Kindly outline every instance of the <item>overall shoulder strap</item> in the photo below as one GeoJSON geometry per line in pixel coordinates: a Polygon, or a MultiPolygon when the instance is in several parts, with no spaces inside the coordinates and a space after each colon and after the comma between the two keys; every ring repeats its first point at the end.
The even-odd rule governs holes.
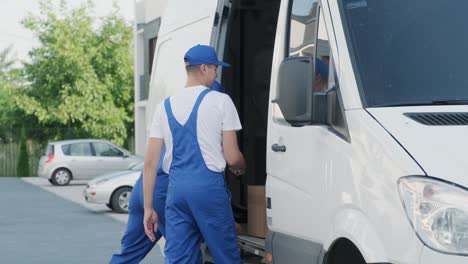
{"type": "Polygon", "coordinates": [[[165,99],[164,103],[166,112],[168,119],[173,120],[175,120],[175,117],[174,117],[170,102],[170,97],[169,97],[165,99]]]}
{"type": "Polygon", "coordinates": [[[193,119],[196,120],[197,115],[199,107],[201,103],[207,94],[213,90],[209,88],[206,89],[200,93],[192,110],[192,112],[189,118],[189,120],[193,119]]]}

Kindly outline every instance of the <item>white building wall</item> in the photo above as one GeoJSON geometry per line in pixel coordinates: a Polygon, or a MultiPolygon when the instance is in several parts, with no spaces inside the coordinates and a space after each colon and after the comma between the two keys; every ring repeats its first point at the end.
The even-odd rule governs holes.
{"type": "Polygon", "coordinates": [[[145,54],[144,50],[145,40],[143,30],[137,31],[137,24],[146,24],[159,18],[163,15],[168,0],[135,0],[135,28],[134,32],[135,48],[135,64],[134,71],[135,79],[134,77],[135,89],[134,93],[135,101],[135,153],[143,156],[146,150],[147,132],[147,126],[151,123],[148,119],[153,115],[147,112],[147,100],[141,101],[139,100],[140,96],[140,76],[144,74],[144,59],[145,54]]]}

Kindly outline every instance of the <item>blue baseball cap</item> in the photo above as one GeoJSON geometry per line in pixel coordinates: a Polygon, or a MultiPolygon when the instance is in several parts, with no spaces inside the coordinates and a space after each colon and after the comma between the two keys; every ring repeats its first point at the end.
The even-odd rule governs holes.
{"type": "Polygon", "coordinates": [[[190,65],[198,65],[205,64],[209,65],[211,64],[221,66],[228,67],[231,65],[221,61],[219,61],[215,50],[213,47],[205,45],[196,45],[188,50],[184,56],[184,59],[187,66],[190,65]]]}

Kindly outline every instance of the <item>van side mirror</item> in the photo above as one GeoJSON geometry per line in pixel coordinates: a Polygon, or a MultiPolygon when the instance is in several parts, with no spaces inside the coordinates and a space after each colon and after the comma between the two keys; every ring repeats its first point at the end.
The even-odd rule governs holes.
{"type": "Polygon", "coordinates": [[[308,125],[312,120],[313,100],[312,93],[312,89],[314,74],[314,67],[313,58],[309,57],[291,57],[286,59],[280,64],[278,78],[277,98],[273,102],[278,104],[286,121],[293,126],[308,125]]]}

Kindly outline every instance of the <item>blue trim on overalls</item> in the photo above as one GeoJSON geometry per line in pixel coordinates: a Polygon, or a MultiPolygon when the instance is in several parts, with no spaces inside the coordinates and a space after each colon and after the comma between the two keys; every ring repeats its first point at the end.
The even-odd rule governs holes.
{"type": "Polygon", "coordinates": [[[206,242],[215,263],[232,264],[241,263],[233,215],[228,192],[226,191],[223,173],[210,170],[207,166],[203,158],[197,136],[197,118],[199,106],[206,95],[212,90],[206,88],[198,97],[187,122],[182,126],[173,115],[169,97],[165,101],[165,107],[173,140],[173,149],[166,205],[166,264],[191,264],[196,263],[201,243],[206,242]]]}
{"type": "MultiPolygon", "coordinates": [[[[162,170],[162,165],[166,150],[164,145],[161,155],[157,171],[157,180],[153,196],[153,206],[158,215],[158,230],[154,234],[156,239],[153,243],[146,235],[143,225],[144,212],[143,199],[143,176],[140,175],[133,188],[129,203],[129,213],[126,231],[121,241],[121,253],[113,255],[110,261],[110,264],[139,264],[153,248],[158,241],[165,235],[165,210],[167,191],[169,180],[169,175],[162,170]]],[[[200,264],[203,262],[202,257],[200,257],[196,263],[200,264]]]]}

